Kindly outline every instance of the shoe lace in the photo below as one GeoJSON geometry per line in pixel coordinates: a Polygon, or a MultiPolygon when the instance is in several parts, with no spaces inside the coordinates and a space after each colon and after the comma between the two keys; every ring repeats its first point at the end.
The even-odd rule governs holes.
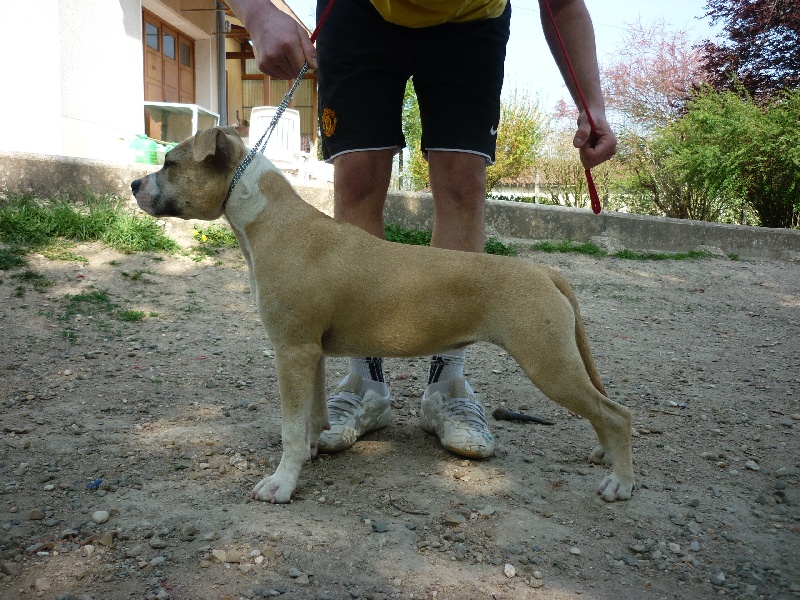
{"type": "Polygon", "coordinates": [[[328,405],[329,418],[334,417],[344,416],[348,417],[355,412],[363,402],[363,399],[355,393],[341,390],[328,398],[327,407],[328,405]]]}
{"type": "Polygon", "coordinates": [[[479,403],[473,401],[468,398],[458,397],[452,397],[444,400],[442,408],[449,418],[470,427],[482,429],[488,429],[484,407],[479,403]]]}

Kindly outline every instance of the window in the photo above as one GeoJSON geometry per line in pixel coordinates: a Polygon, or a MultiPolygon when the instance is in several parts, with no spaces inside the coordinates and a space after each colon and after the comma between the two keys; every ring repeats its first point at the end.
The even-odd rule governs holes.
{"type": "Polygon", "coordinates": [[[145,42],[147,46],[157,51],[159,50],[159,30],[157,26],[149,22],[145,21],[145,42]]]}
{"type": "Polygon", "coordinates": [[[175,37],[164,31],[163,38],[163,53],[166,57],[174,60],[176,58],[175,37]]]}

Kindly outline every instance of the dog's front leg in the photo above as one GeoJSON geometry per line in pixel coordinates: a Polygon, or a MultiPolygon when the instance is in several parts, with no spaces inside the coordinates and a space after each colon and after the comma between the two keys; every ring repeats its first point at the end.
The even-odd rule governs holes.
{"type": "Polygon", "coordinates": [[[309,344],[298,348],[276,349],[276,363],[281,400],[283,455],[278,467],[274,474],[261,480],[252,491],[252,498],[277,503],[288,503],[296,487],[303,463],[315,454],[317,442],[322,429],[327,423],[327,415],[314,415],[314,409],[318,409],[321,396],[324,404],[324,357],[319,346],[309,344]]]}

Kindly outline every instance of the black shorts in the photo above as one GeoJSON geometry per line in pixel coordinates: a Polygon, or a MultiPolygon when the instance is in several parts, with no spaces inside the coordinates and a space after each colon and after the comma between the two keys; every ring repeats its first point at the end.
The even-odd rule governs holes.
{"type": "MultiPolygon", "coordinates": [[[[402,107],[406,81],[412,76],[419,104],[422,124],[422,151],[441,150],[468,152],[485,156],[489,164],[494,161],[506,48],[509,35],[511,9],[509,1],[503,14],[497,18],[461,23],[450,23],[424,28],[408,28],[386,22],[368,0],[336,0],[320,30],[317,41],[320,127],[324,158],[328,160],[347,152],[376,149],[400,149],[406,145],[402,130],[402,107]]],[[[318,19],[329,0],[318,0],[317,11],[318,19]]]]}

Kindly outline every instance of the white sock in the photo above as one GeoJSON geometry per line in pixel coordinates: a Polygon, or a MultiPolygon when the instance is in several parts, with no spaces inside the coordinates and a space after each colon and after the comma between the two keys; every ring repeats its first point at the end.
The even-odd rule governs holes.
{"type": "Polygon", "coordinates": [[[446,381],[455,378],[463,378],[465,361],[466,347],[440,355],[431,357],[428,385],[441,381],[446,381]]]}
{"type": "Polygon", "coordinates": [[[349,366],[350,372],[360,374],[363,379],[368,379],[379,382],[384,382],[383,363],[383,358],[378,357],[353,358],[352,356],[349,360],[349,366]]]}

